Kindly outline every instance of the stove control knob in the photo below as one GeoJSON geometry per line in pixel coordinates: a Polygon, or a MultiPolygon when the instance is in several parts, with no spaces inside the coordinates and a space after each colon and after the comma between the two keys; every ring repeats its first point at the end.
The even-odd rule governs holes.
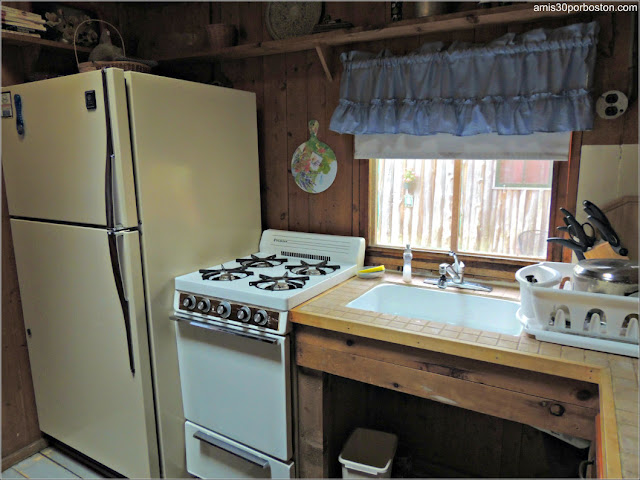
{"type": "Polygon", "coordinates": [[[207,298],[202,298],[197,304],[197,308],[200,312],[204,313],[208,313],[211,309],[211,303],[209,299],[207,298]]]}
{"type": "Polygon", "coordinates": [[[251,310],[246,306],[242,306],[237,312],[236,316],[238,320],[240,320],[245,323],[250,321],[251,317],[251,310]]]}
{"type": "Polygon", "coordinates": [[[193,310],[195,308],[196,304],[196,300],[195,296],[191,295],[189,295],[183,299],[182,304],[183,307],[189,310],[193,310]]]}
{"type": "Polygon", "coordinates": [[[218,305],[216,309],[216,313],[221,317],[223,318],[227,318],[230,316],[231,312],[231,307],[229,303],[225,301],[221,301],[219,305],[218,305]]]}
{"type": "Polygon", "coordinates": [[[267,324],[269,319],[268,314],[263,310],[259,310],[254,314],[253,319],[254,323],[255,323],[260,326],[263,326],[267,324]]]}

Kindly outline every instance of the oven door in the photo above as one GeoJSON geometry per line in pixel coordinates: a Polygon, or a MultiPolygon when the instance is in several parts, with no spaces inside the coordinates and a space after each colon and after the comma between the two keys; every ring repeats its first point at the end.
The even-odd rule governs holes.
{"type": "Polygon", "coordinates": [[[187,420],[271,456],[288,462],[292,456],[291,398],[290,373],[290,349],[289,338],[223,325],[201,322],[187,316],[176,314],[177,341],[184,412],[187,420]]]}
{"type": "Polygon", "coordinates": [[[293,462],[281,462],[232,440],[187,421],[185,422],[186,456],[187,469],[190,474],[202,478],[294,478],[293,462]]]}

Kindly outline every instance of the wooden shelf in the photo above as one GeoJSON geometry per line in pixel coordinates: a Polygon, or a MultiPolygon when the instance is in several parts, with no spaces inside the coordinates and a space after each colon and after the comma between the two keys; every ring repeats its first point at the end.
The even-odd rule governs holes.
{"type": "Polygon", "coordinates": [[[220,60],[235,60],[316,49],[327,76],[331,81],[332,75],[329,67],[331,63],[332,47],[360,42],[374,41],[461,30],[490,25],[536,21],[543,19],[568,16],[567,12],[540,12],[534,11],[533,5],[528,3],[509,6],[483,9],[402,21],[380,27],[358,27],[286,39],[247,44],[215,50],[207,50],[176,57],[161,58],[156,60],[162,63],[191,62],[206,62],[220,60]]]}
{"type": "MultiPolygon", "coordinates": [[[[33,46],[53,49],[73,51],[74,49],[73,45],[39,38],[2,31],[2,44],[24,47],[28,47],[33,46]]],[[[78,46],[76,50],[80,53],[88,53],[93,49],[86,47],[82,47],[78,46]]]]}

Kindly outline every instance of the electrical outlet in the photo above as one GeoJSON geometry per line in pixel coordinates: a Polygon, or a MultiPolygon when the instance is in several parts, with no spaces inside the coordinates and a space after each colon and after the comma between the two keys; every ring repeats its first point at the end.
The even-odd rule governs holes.
{"type": "Polygon", "coordinates": [[[622,115],[626,110],[628,106],[628,99],[626,95],[620,91],[614,90],[606,91],[597,99],[596,106],[596,112],[601,118],[608,119],[614,119],[622,115]]]}

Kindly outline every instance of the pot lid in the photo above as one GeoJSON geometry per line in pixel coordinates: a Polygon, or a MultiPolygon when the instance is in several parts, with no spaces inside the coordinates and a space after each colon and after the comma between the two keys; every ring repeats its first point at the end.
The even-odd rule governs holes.
{"type": "Polygon", "coordinates": [[[635,264],[628,260],[616,259],[589,259],[580,261],[574,268],[574,275],[579,278],[597,279],[602,281],[625,284],[638,284],[638,265],[635,264]]]}

